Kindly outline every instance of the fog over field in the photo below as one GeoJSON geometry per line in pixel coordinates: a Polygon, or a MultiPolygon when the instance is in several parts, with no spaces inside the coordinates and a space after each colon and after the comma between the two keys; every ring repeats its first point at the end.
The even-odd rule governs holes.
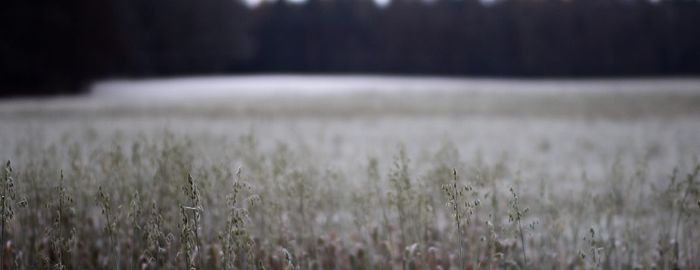
{"type": "Polygon", "coordinates": [[[700,79],[587,80],[520,80],[337,76],[244,76],[99,82],[88,96],[3,101],[0,106],[4,146],[13,145],[16,139],[36,138],[48,142],[77,135],[81,130],[90,129],[108,134],[117,132],[133,136],[168,130],[180,134],[232,139],[252,131],[264,145],[273,145],[278,141],[309,144],[338,161],[363,161],[368,155],[391,157],[398,143],[434,149],[446,142],[454,143],[465,157],[479,153],[498,157],[506,151],[512,160],[545,158],[572,163],[560,167],[569,168],[607,156],[606,161],[622,153],[642,154],[652,148],[658,160],[673,164],[700,151],[700,79]]]}
{"type": "MultiPolygon", "coordinates": [[[[510,80],[336,76],[243,76],[148,80],[119,80],[96,83],[88,96],[3,101],[0,110],[2,149],[3,156],[8,156],[20,142],[47,144],[59,142],[80,142],[87,131],[100,133],[99,137],[109,141],[117,134],[127,141],[139,136],[159,134],[166,131],[190,137],[199,144],[209,147],[202,154],[205,159],[231,155],[219,146],[252,132],[265,150],[272,150],[279,142],[306,149],[308,157],[350,174],[362,167],[370,156],[389,163],[399,143],[405,144],[413,157],[433,152],[447,143],[457,147],[461,156],[471,158],[480,155],[493,162],[505,157],[513,166],[528,167],[523,172],[537,178],[543,176],[561,178],[565,175],[576,176],[584,171],[594,179],[602,178],[615,158],[622,157],[633,166],[632,157],[647,157],[655,177],[663,178],[675,165],[684,165],[700,152],[700,79],[587,80],[510,80]]],[[[557,181],[556,186],[576,186],[576,179],[557,181]]]]}
{"type": "Polygon", "coordinates": [[[121,80],[97,82],[87,96],[0,101],[0,157],[11,160],[20,201],[25,197],[37,218],[17,206],[12,224],[19,252],[13,255],[25,270],[37,265],[29,256],[46,256],[48,262],[89,268],[109,265],[178,268],[195,260],[198,266],[219,267],[227,246],[234,245],[238,259],[226,262],[244,269],[253,264],[279,270],[283,265],[308,269],[329,269],[328,259],[341,269],[421,269],[534,267],[609,269],[700,267],[700,235],[696,230],[700,216],[696,167],[700,150],[700,79],[522,80],[330,76],[279,76],[213,77],[135,81],[121,80]],[[66,186],[58,188],[75,200],[68,217],[60,223],[75,230],[58,229],[57,234],[21,231],[23,224],[54,226],[46,217],[53,216],[51,190],[58,182],[50,180],[43,189],[29,188],[62,173],[66,175],[66,186]],[[193,208],[203,208],[196,217],[176,206],[191,205],[180,189],[190,174],[201,190],[193,208]],[[227,195],[233,183],[246,183],[245,195],[260,201],[227,205],[227,195]],[[36,241],[43,238],[74,249],[61,254],[72,259],[55,259],[36,241]],[[237,234],[226,234],[228,209],[246,209],[244,221],[235,224],[237,234]],[[152,206],[162,210],[163,223],[156,234],[149,217],[152,206]],[[143,207],[144,220],[130,228],[135,207],[143,207]],[[457,172],[459,195],[450,195],[453,168],[457,172]],[[462,219],[463,232],[455,228],[453,208],[462,219]],[[80,261],[80,253],[96,251],[95,259],[80,261]],[[199,224],[179,223],[181,216],[203,221],[199,224]],[[145,235],[159,239],[152,243],[133,235],[145,235]],[[333,256],[316,250],[333,247],[333,256]],[[115,242],[104,247],[100,239],[115,242]],[[196,231],[197,241],[187,238],[196,231]],[[679,180],[671,180],[675,169],[679,180]]]}

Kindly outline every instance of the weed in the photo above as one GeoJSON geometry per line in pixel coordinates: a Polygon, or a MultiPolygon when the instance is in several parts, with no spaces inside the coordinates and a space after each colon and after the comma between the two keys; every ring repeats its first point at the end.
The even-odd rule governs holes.
{"type": "MultiPolygon", "coordinates": [[[[8,159],[3,169],[3,174],[0,185],[0,243],[4,248],[6,241],[6,231],[8,222],[13,219],[14,216],[13,203],[16,198],[14,187],[14,179],[12,175],[12,169],[10,161],[8,159]]],[[[0,256],[0,270],[4,269],[6,262],[5,254],[4,250],[0,256]]]]}
{"type": "MultiPolygon", "coordinates": [[[[325,160],[308,146],[262,141],[247,133],[243,139],[231,141],[233,151],[226,151],[228,139],[211,139],[226,146],[210,145],[211,141],[160,134],[131,137],[124,135],[107,138],[97,136],[94,143],[77,145],[67,140],[45,146],[18,147],[27,152],[4,164],[0,178],[0,259],[3,269],[392,269],[479,269],[544,268],[548,269],[589,268],[606,269],[665,268],[694,269],[698,264],[699,234],[693,230],[700,222],[700,165],[685,171],[678,169],[667,179],[663,164],[685,166],[684,162],[662,164],[633,155],[607,155],[600,169],[559,169],[538,158],[518,160],[483,153],[461,163],[456,144],[443,144],[436,155],[427,147],[418,145],[414,156],[400,146],[384,178],[380,169],[390,157],[363,159],[354,167],[346,165],[347,160],[325,160]],[[239,164],[246,169],[249,163],[255,165],[245,172],[229,170],[228,164],[239,164]],[[541,220],[544,230],[534,230],[541,220]],[[448,207],[435,207],[446,201],[448,207]]],[[[558,145],[546,153],[555,153],[558,145]]]]}
{"type": "Polygon", "coordinates": [[[244,189],[251,189],[246,184],[241,181],[241,170],[239,169],[236,174],[231,193],[227,200],[229,211],[225,231],[219,236],[223,245],[224,257],[222,269],[244,269],[251,268],[255,264],[254,247],[255,243],[252,237],[248,231],[246,225],[249,221],[248,210],[245,206],[254,204],[259,199],[255,194],[245,198],[244,189]]]}
{"type": "Polygon", "coordinates": [[[189,173],[186,179],[186,183],[182,188],[184,193],[188,200],[188,204],[180,205],[180,211],[182,219],[180,226],[181,234],[180,232],[181,251],[184,255],[186,264],[188,269],[196,269],[202,265],[201,243],[199,234],[202,209],[199,189],[193,177],[189,173]]]}
{"type": "MultiPolygon", "coordinates": [[[[97,197],[97,203],[101,208],[101,212],[104,217],[106,222],[103,229],[104,233],[109,239],[109,246],[113,248],[114,254],[120,254],[116,241],[115,243],[116,225],[112,211],[112,201],[108,195],[104,191],[101,185],[98,190],[97,197]]],[[[112,263],[114,263],[116,269],[119,269],[120,264],[120,260],[119,256],[116,256],[116,261],[112,263]]],[[[63,210],[59,210],[59,218],[62,211],[63,210]]],[[[60,206],[59,209],[63,209],[60,206]]]]}
{"type": "Polygon", "coordinates": [[[453,183],[445,185],[443,187],[444,192],[448,199],[448,207],[451,209],[453,218],[456,226],[457,236],[459,240],[459,265],[461,270],[465,268],[464,264],[465,260],[464,255],[464,239],[465,239],[463,227],[462,226],[464,217],[463,216],[462,204],[464,195],[464,191],[458,187],[457,174],[456,169],[453,169],[453,183]]]}
{"type": "Polygon", "coordinates": [[[527,213],[529,212],[529,208],[524,208],[524,210],[520,204],[519,196],[512,186],[510,192],[512,196],[510,203],[509,220],[517,225],[517,232],[520,239],[521,244],[521,248],[523,260],[523,268],[527,268],[528,264],[527,257],[525,239],[525,235],[522,224],[522,220],[527,213]]]}

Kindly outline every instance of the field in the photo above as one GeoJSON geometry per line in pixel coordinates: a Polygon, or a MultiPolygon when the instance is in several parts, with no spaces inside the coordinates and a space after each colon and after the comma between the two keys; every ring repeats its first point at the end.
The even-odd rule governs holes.
{"type": "Polygon", "coordinates": [[[98,84],[92,94],[81,97],[0,101],[0,156],[3,160],[0,175],[0,213],[1,269],[533,269],[700,269],[700,91],[700,79],[552,81],[421,79],[369,77],[272,77],[214,78],[132,82],[120,81],[98,84]]]}

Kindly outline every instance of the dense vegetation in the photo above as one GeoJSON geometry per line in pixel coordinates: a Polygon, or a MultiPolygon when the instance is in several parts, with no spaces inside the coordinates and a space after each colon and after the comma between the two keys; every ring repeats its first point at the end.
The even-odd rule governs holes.
{"type": "Polygon", "coordinates": [[[700,39],[695,27],[700,24],[700,2],[681,0],[646,1],[641,0],[499,1],[486,5],[477,0],[441,1],[396,0],[382,9],[370,0],[309,0],[304,5],[275,0],[251,9],[239,1],[223,0],[192,1],[180,0],[137,1],[107,1],[73,0],[61,5],[48,1],[14,1],[3,4],[0,14],[3,43],[0,67],[2,95],[80,91],[93,79],[117,76],[129,77],[262,72],[438,74],[443,75],[518,76],[625,76],[698,74],[700,70],[700,39]]]}
{"type": "Polygon", "coordinates": [[[619,160],[612,164],[601,189],[594,189],[584,173],[578,181],[582,186],[573,193],[554,190],[544,182],[553,180],[523,179],[518,171],[505,165],[507,161],[463,163],[452,145],[446,144],[433,154],[427,170],[417,173],[403,146],[399,146],[392,164],[384,169],[376,159],[369,158],[362,174],[349,175],[315,165],[312,157],[305,158],[282,143],[269,153],[259,150],[254,134],[241,137],[229,151],[234,160],[210,160],[196,154],[194,141],[166,134],[164,138],[146,138],[127,143],[116,140],[109,146],[85,147],[80,144],[52,145],[37,152],[20,152],[21,165],[9,162],[2,165],[2,213],[3,269],[308,269],[498,269],[551,268],[604,269],[697,268],[700,236],[696,230],[700,218],[698,166],[670,171],[667,179],[647,179],[644,161],[630,171],[619,160]]]}

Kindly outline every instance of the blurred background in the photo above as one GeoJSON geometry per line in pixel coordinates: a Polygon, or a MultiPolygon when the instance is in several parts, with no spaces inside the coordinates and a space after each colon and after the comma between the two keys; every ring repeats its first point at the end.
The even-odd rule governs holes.
{"type": "Polygon", "coordinates": [[[0,96],[38,96],[87,92],[93,82],[102,80],[203,75],[281,73],[410,75],[533,78],[639,77],[647,76],[692,76],[700,74],[700,36],[697,31],[700,20],[700,1],[690,0],[328,0],[149,0],[72,0],[60,1],[38,0],[25,1],[13,0],[3,2],[0,11],[0,96]]]}
{"type": "Polygon", "coordinates": [[[700,0],[5,0],[0,3],[0,205],[0,269],[576,269],[700,269],[700,83],[700,0]]]}

